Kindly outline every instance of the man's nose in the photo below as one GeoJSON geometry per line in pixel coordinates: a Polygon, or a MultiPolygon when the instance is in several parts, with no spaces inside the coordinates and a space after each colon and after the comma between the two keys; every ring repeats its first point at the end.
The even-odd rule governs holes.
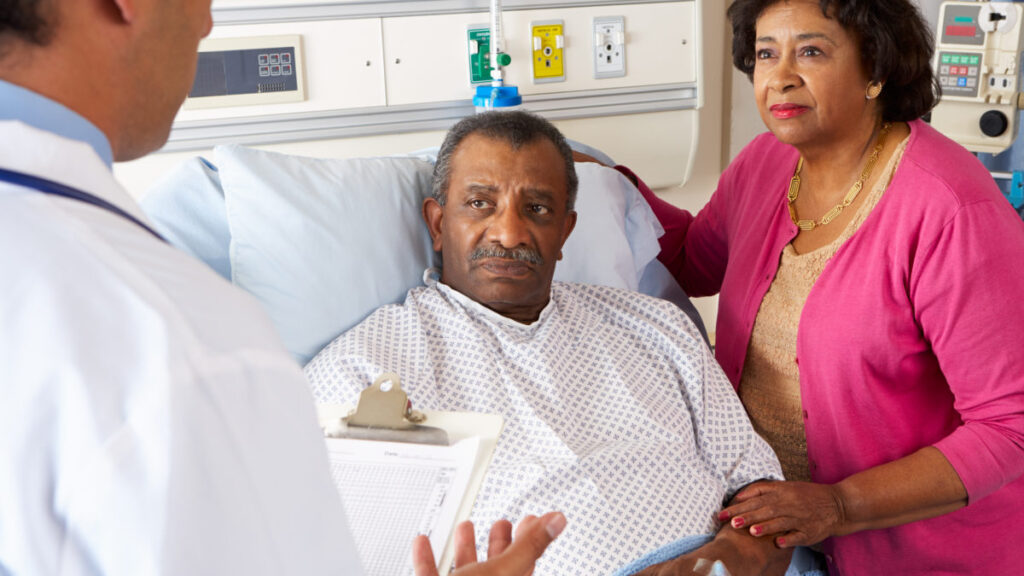
{"type": "Polygon", "coordinates": [[[507,248],[512,248],[528,244],[530,238],[525,214],[513,207],[505,207],[495,214],[488,231],[489,240],[507,248]]]}

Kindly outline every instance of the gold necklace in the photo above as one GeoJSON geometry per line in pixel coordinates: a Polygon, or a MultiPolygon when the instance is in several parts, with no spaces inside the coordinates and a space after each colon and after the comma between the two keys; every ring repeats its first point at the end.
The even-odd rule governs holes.
{"type": "Polygon", "coordinates": [[[819,221],[798,219],[794,205],[799,194],[801,182],[800,174],[803,164],[803,156],[799,158],[798,164],[790,183],[787,197],[789,210],[792,221],[803,231],[810,231],[817,227],[826,225],[836,218],[847,207],[851,205],[863,188],[865,181],[869,178],[883,148],[891,123],[885,123],[881,128],[879,138],[858,179],[849,190],[841,202],[828,211],[819,221]]]}

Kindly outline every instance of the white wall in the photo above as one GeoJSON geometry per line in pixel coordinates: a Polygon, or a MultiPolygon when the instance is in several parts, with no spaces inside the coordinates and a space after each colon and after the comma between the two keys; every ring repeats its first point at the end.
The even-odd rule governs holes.
{"type": "MultiPolygon", "coordinates": [[[[695,167],[691,178],[684,184],[656,189],[657,195],[677,206],[693,212],[699,211],[709,200],[716,187],[718,178],[730,157],[726,156],[731,138],[728,134],[729,121],[733,114],[731,84],[728,80],[731,60],[727,55],[729,51],[730,34],[725,15],[727,3],[719,0],[710,0],[704,4],[703,22],[705,38],[705,48],[703,52],[705,103],[699,115],[698,139],[695,143],[696,151],[695,167]]],[[[714,333],[717,319],[718,297],[693,299],[709,333],[714,333]]]]}

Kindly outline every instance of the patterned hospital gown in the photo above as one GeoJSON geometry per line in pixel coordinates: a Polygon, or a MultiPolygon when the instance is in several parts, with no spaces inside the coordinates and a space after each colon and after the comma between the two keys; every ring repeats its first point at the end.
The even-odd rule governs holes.
{"type": "MultiPolygon", "coordinates": [[[[334,341],[305,367],[318,402],[354,403],[359,393],[383,372],[396,372],[416,408],[500,413],[506,423],[471,517],[477,527],[488,527],[500,517],[514,522],[526,515],[562,509],[569,520],[568,527],[537,564],[536,575],[607,574],[652,550],[687,535],[713,533],[717,528],[715,515],[725,499],[747,483],[764,478],[781,478],[780,467],[771,449],[753,430],[734,391],[689,318],[673,304],[627,291],[590,285],[554,283],[550,302],[534,324],[524,325],[495,313],[440,282],[411,290],[404,304],[382,307],[357,326],[334,341]]],[[[478,529],[478,553],[485,558],[487,529],[478,529]]]]}

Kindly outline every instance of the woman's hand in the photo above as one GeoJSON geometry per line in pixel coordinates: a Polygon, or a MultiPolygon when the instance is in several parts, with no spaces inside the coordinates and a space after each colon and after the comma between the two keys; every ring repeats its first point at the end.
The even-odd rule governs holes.
{"type": "MultiPolygon", "coordinates": [[[[534,565],[548,546],[562,531],[567,523],[565,518],[560,512],[551,512],[541,517],[529,516],[522,520],[516,530],[516,539],[512,540],[512,525],[506,520],[500,520],[493,525],[489,534],[488,557],[487,562],[477,563],[474,529],[472,522],[462,522],[455,529],[455,569],[451,576],[527,576],[532,573],[534,565]]],[[[428,538],[420,534],[413,541],[413,564],[415,576],[438,576],[438,571],[428,538]]]]}
{"type": "Polygon", "coordinates": [[[942,515],[967,506],[967,492],[958,474],[942,453],[934,447],[927,447],[903,458],[862,471],[831,485],[797,482],[757,482],[740,491],[719,515],[721,521],[729,521],[734,528],[746,529],[754,536],[775,536],[775,545],[782,547],[815,544],[831,536],[840,536],[867,529],[881,529],[942,515]]]}
{"type": "Polygon", "coordinates": [[[801,482],[780,481],[776,482],[759,482],[742,489],[719,515],[719,521],[729,521],[733,528],[746,529],[755,537],[774,536],[776,545],[782,548],[813,545],[833,535],[839,534],[845,521],[842,498],[835,486],[801,482]]]}
{"type": "Polygon", "coordinates": [[[572,153],[574,162],[581,163],[589,162],[594,163],[601,165],[605,165],[596,158],[592,156],[579,151],[573,150],[572,153]]]}

